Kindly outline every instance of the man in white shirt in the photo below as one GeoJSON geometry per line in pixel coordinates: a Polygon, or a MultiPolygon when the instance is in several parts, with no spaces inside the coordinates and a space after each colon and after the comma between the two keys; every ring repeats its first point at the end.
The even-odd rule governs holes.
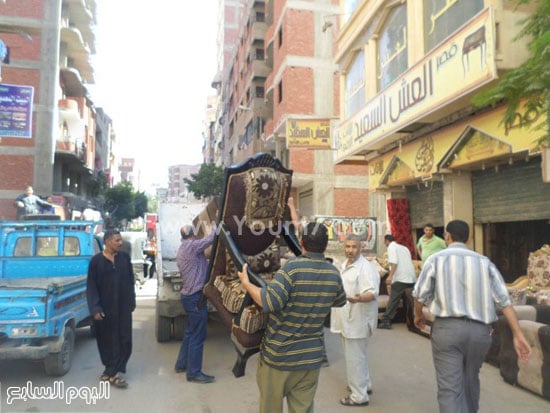
{"type": "Polygon", "coordinates": [[[387,248],[388,260],[390,271],[385,284],[391,284],[391,291],[387,307],[377,328],[386,329],[392,329],[391,322],[397,311],[399,302],[407,288],[413,288],[416,281],[416,274],[409,249],[402,245],[397,243],[392,235],[385,235],[384,241],[387,248]]]}
{"type": "Polygon", "coordinates": [[[377,325],[378,305],[377,299],[379,291],[380,276],[373,266],[361,253],[361,241],[356,235],[348,235],[345,242],[345,254],[347,259],[343,264],[341,270],[342,280],[347,299],[345,306],[341,308],[341,331],[346,365],[348,386],[351,393],[346,397],[340,400],[341,404],[347,406],[365,406],[369,404],[369,395],[372,390],[372,385],[368,365],[367,348],[369,339],[377,325]]]}

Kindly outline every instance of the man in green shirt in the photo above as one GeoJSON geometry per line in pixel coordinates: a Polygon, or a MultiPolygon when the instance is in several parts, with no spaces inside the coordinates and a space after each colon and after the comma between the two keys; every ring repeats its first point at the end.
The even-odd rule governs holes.
{"type": "Polygon", "coordinates": [[[433,254],[446,248],[446,245],[444,240],[435,234],[434,226],[430,222],[424,226],[424,234],[419,240],[417,244],[417,253],[421,258],[422,262],[425,262],[428,257],[433,254]]]}
{"type": "Polygon", "coordinates": [[[289,412],[313,412],[313,403],[323,359],[323,324],[332,307],[340,307],[346,303],[346,297],[339,271],[323,256],[328,242],[327,228],[321,223],[310,223],[302,228],[300,241],[302,255],[287,262],[264,288],[260,288],[249,281],[246,263],[239,275],[242,286],[262,309],[270,314],[268,323],[260,350],[260,358],[258,362],[257,381],[260,392],[259,409],[261,413],[283,413],[283,401],[286,396],[289,412]]]}

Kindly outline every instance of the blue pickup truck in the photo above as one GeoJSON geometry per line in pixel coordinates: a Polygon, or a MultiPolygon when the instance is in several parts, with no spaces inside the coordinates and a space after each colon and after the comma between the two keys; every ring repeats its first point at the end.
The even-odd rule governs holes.
{"type": "Polygon", "coordinates": [[[61,376],[68,372],[72,363],[76,328],[91,324],[86,295],[86,283],[88,264],[92,256],[103,249],[101,241],[94,233],[97,222],[87,221],[76,221],[30,220],[28,221],[0,221],[0,359],[24,359],[43,360],[46,375],[61,376]]]}

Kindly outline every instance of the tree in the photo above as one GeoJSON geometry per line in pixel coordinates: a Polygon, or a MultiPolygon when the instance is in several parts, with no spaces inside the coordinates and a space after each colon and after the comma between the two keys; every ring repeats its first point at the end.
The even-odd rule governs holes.
{"type": "Polygon", "coordinates": [[[187,185],[189,189],[197,199],[217,196],[221,196],[225,178],[225,171],[223,167],[219,167],[211,163],[203,163],[198,173],[194,174],[191,174],[191,179],[184,177],[184,181],[187,185]]]}
{"type": "Polygon", "coordinates": [[[108,179],[103,171],[100,171],[97,176],[93,178],[90,184],[90,196],[94,197],[102,196],[109,187],[108,179]]]}
{"type": "Polygon", "coordinates": [[[108,213],[113,225],[118,226],[125,220],[128,221],[136,217],[135,200],[136,195],[134,191],[133,186],[130,182],[122,182],[105,191],[105,203],[104,208],[106,213],[108,213]]]}
{"type": "Polygon", "coordinates": [[[517,0],[518,6],[523,4],[536,3],[537,7],[525,21],[525,25],[518,35],[515,40],[527,37],[532,39],[529,45],[529,58],[520,66],[505,73],[499,83],[493,88],[474,97],[473,102],[476,106],[495,105],[505,101],[507,107],[502,122],[507,126],[512,125],[516,120],[518,109],[525,99],[525,113],[537,113],[546,115],[546,123],[542,122],[533,129],[541,134],[536,138],[539,145],[550,144],[550,18],[550,0],[517,0]]]}
{"type": "Polygon", "coordinates": [[[142,217],[147,212],[149,212],[148,205],[149,205],[149,201],[147,196],[144,192],[140,192],[135,194],[134,207],[135,205],[135,213],[136,217],[142,217]]]}

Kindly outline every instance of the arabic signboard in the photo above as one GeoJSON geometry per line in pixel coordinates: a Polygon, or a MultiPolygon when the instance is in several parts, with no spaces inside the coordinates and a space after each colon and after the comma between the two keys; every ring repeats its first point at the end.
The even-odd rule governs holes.
{"type": "Polygon", "coordinates": [[[375,249],[376,245],[377,231],[376,218],[364,218],[358,217],[354,218],[338,216],[315,216],[315,222],[324,224],[328,230],[328,239],[331,241],[343,243],[348,235],[353,234],[359,236],[361,240],[361,249],[371,251],[375,249]]]}
{"type": "Polygon", "coordinates": [[[32,120],[32,109],[34,88],[30,86],[11,85],[5,84],[0,84],[0,137],[31,138],[32,120]]]}
{"type": "Polygon", "coordinates": [[[335,162],[339,162],[367,146],[372,145],[402,128],[419,120],[441,107],[445,106],[496,78],[494,30],[494,19],[492,9],[488,8],[481,12],[460,30],[450,37],[402,75],[368,103],[357,114],[343,122],[334,133],[336,151],[335,162]]]}
{"type": "Polygon", "coordinates": [[[331,149],[331,123],[329,119],[316,120],[308,119],[288,119],[286,125],[286,138],[287,148],[329,149],[331,149]]]}

